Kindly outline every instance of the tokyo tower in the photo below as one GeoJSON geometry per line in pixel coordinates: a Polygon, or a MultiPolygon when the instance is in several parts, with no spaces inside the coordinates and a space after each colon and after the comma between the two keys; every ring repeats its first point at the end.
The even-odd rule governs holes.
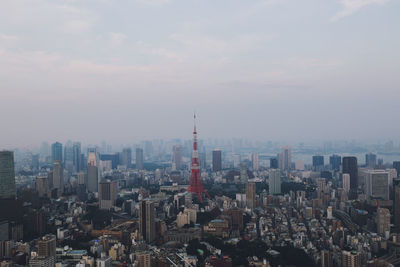
{"type": "Polygon", "coordinates": [[[202,184],[202,180],[201,180],[199,163],[197,145],[197,140],[196,121],[196,114],[194,114],[194,123],[193,142],[192,163],[191,168],[191,172],[190,183],[187,191],[197,195],[198,198],[201,203],[202,201],[202,193],[205,193],[209,198],[209,195],[204,188],[202,184]]]}

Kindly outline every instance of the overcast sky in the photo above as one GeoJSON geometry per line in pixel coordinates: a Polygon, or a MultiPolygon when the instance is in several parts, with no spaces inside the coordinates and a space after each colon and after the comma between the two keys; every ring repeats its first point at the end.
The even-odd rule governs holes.
{"type": "Polygon", "coordinates": [[[0,8],[0,147],[31,145],[38,145],[41,141],[78,140],[88,143],[97,143],[104,140],[114,143],[132,143],[138,140],[157,138],[191,138],[193,110],[198,113],[199,134],[201,138],[215,137],[220,138],[241,137],[270,140],[377,139],[398,139],[400,128],[399,118],[400,76],[400,0],[140,0],[1,0],[0,8]]]}

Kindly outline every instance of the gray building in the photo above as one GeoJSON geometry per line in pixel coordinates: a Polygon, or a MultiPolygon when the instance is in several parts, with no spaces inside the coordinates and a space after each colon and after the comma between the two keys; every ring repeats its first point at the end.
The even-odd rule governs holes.
{"type": "Polygon", "coordinates": [[[143,149],[139,148],[136,148],[136,169],[142,170],[143,168],[144,170],[144,162],[143,149]]]}
{"type": "Polygon", "coordinates": [[[16,192],[15,178],[14,161],[14,155],[12,151],[0,151],[0,198],[3,199],[11,199],[15,198],[16,192]]]}
{"type": "Polygon", "coordinates": [[[222,169],[222,151],[220,150],[213,150],[212,155],[212,168],[214,172],[221,171],[222,169]]]}

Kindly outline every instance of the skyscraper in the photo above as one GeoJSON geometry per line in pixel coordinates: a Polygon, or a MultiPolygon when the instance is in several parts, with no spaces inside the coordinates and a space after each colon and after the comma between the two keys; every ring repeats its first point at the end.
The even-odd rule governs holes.
{"type": "Polygon", "coordinates": [[[247,182],[246,185],[246,189],[245,187],[246,192],[246,196],[247,206],[248,208],[253,209],[256,207],[256,186],[255,182],[247,182]]]}
{"type": "Polygon", "coordinates": [[[393,164],[393,168],[396,169],[397,173],[397,176],[400,177],[400,161],[394,161],[393,164]]]}
{"type": "Polygon", "coordinates": [[[270,168],[273,169],[278,169],[279,167],[278,159],[274,157],[270,158],[270,168]]]}
{"type": "Polygon", "coordinates": [[[74,142],[73,145],[73,162],[74,172],[78,173],[78,172],[82,170],[81,161],[81,146],[80,142],[74,142]]]}
{"type": "Polygon", "coordinates": [[[181,167],[182,159],[182,149],[180,145],[174,145],[173,148],[173,165],[175,168],[175,170],[181,170],[182,166],[181,167]]]}
{"type": "Polygon", "coordinates": [[[139,231],[142,237],[147,243],[151,243],[155,238],[155,213],[154,206],[153,202],[144,200],[140,202],[139,213],[139,231]]]}
{"type": "Polygon", "coordinates": [[[63,166],[67,171],[71,173],[74,171],[74,167],[73,163],[74,157],[73,146],[71,142],[70,141],[65,145],[64,150],[64,162],[63,166]]]}
{"type": "Polygon", "coordinates": [[[12,151],[0,151],[0,199],[15,199],[16,191],[15,179],[14,160],[14,155],[12,151]]]}
{"type": "Polygon", "coordinates": [[[63,170],[62,164],[61,161],[56,160],[53,164],[53,188],[56,189],[57,189],[57,196],[61,196],[63,192],[64,187],[63,170]]]}
{"type": "Polygon", "coordinates": [[[348,173],[350,176],[350,198],[354,200],[357,196],[358,182],[358,171],[357,158],[355,157],[343,157],[342,162],[342,173],[348,173]]]}
{"type": "Polygon", "coordinates": [[[341,160],[342,162],[341,156],[333,154],[334,155],[331,155],[329,159],[329,163],[333,171],[334,170],[339,170],[341,165],[341,160]]]}
{"type": "Polygon", "coordinates": [[[136,169],[142,170],[144,168],[144,164],[143,149],[141,148],[136,148],[136,169]]]}
{"type": "Polygon", "coordinates": [[[380,198],[386,200],[390,199],[389,198],[389,172],[388,172],[384,170],[369,170],[367,171],[366,180],[366,194],[371,197],[374,198],[380,198]]]}
{"type": "Polygon", "coordinates": [[[256,171],[259,169],[259,158],[257,153],[255,151],[252,155],[252,160],[253,170],[256,171]]]}
{"type": "Polygon", "coordinates": [[[103,181],[99,183],[99,203],[100,209],[104,209],[108,210],[112,208],[115,204],[117,197],[118,186],[116,181],[103,181]]]}
{"type": "Polygon", "coordinates": [[[121,155],[121,164],[129,168],[131,167],[132,159],[132,152],[131,148],[124,148],[121,155]]]}
{"type": "Polygon", "coordinates": [[[47,197],[51,196],[50,195],[49,193],[48,174],[46,173],[39,173],[39,174],[36,179],[36,191],[37,191],[40,198],[47,197]]]}
{"type": "Polygon", "coordinates": [[[316,171],[321,171],[323,169],[324,165],[324,156],[318,155],[314,156],[312,158],[313,169],[316,171]]]}
{"type": "Polygon", "coordinates": [[[394,220],[397,231],[400,231],[400,179],[395,179],[393,180],[394,194],[394,220]]]}
{"type": "Polygon", "coordinates": [[[98,192],[98,186],[99,174],[97,164],[96,156],[94,152],[90,152],[89,157],[88,155],[87,172],[87,187],[88,191],[93,192],[98,192]]]}
{"type": "Polygon", "coordinates": [[[388,209],[384,208],[378,208],[377,211],[376,221],[377,225],[377,233],[383,236],[386,236],[387,233],[387,237],[390,232],[390,213],[388,209]]]}
{"type": "Polygon", "coordinates": [[[52,160],[52,162],[57,161],[55,160],[62,162],[63,159],[62,154],[62,144],[58,142],[51,144],[52,160]]]}
{"type": "Polygon", "coordinates": [[[278,169],[271,169],[269,172],[269,194],[273,195],[276,194],[281,194],[281,184],[280,170],[278,169]]]}
{"type": "Polygon", "coordinates": [[[377,162],[377,158],[376,154],[369,153],[365,155],[366,162],[366,166],[370,168],[374,168],[376,166],[377,162]]]}
{"type": "Polygon", "coordinates": [[[222,151],[218,149],[214,150],[213,149],[212,156],[212,168],[214,172],[221,171],[222,169],[222,151]]]}
{"type": "Polygon", "coordinates": [[[291,148],[288,146],[284,146],[284,148],[283,146],[280,154],[279,152],[279,168],[285,171],[290,170],[291,168],[291,148]]]}
{"type": "Polygon", "coordinates": [[[52,257],[56,258],[56,239],[55,235],[49,234],[38,239],[38,254],[39,256],[52,257]]]}
{"type": "Polygon", "coordinates": [[[349,193],[350,189],[350,174],[347,173],[343,173],[342,176],[342,185],[344,190],[348,193],[349,193]]]}

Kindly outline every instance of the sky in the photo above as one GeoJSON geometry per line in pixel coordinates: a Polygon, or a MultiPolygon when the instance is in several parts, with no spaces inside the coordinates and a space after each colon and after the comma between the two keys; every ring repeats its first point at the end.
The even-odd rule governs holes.
{"type": "Polygon", "coordinates": [[[371,140],[384,139],[397,139],[400,128],[398,121],[400,90],[400,0],[133,0],[2,0],[0,6],[0,147],[36,145],[43,141],[58,141],[75,140],[94,144],[104,140],[113,143],[133,143],[139,140],[159,138],[191,138],[194,110],[197,114],[199,138],[245,138],[261,140],[294,140],[305,141],[339,139],[371,140]]]}

